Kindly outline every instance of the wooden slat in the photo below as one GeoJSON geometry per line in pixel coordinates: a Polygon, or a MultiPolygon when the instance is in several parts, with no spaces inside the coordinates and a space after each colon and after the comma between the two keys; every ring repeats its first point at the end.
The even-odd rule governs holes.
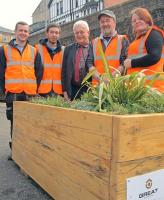
{"type": "Polygon", "coordinates": [[[100,156],[104,158],[110,158],[111,154],[109,150],[111,145],[112,135],[112,116],[103,115],[98,115],[94,113],[88,112],[81,112],[74,110],[66,110],[61,108],[57,108],[45,106],[40,105],[30,104],[30,112],[29,109],[29,104],[22,102],[17,105],[20,105],[16,107],[17,111],[13,119],[18,120],[26,121],[28,118],[28,126],[25,128],[33,129],[37,132],[44,131],[44,133],[48,135],[50,134],[54,134],[54,137],[58,138],[74,145],[80,145],[80,148],[84,148],[89,152],[100,156]],[[34,111],[35,108],[35,113],[34,111]]]}
{"type": "Polygon", "coordinates": [[[116,162],[121,162],[140,159],[142,158],[156,156],[163,154],[164,154],[164,114],[151,114],[147,115],[143,115],[121,116],[115,116],[113,119],[113,150],[112,159],[118,161],[116,162]]]}

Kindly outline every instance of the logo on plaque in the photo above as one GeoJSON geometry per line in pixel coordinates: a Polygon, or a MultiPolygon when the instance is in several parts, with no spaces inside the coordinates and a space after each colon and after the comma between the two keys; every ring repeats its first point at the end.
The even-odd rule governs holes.
{"type": "Polygon", "coordinates": [[[152,186],[152,179],[149,179],[147,180],[145,185],[147,189],[150,189],[152,186]]]}

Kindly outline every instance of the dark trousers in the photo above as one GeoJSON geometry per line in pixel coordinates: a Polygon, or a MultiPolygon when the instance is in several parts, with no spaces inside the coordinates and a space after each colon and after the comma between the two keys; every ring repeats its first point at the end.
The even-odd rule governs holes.
{"type": "Polygon", "coordinates": [[[80,98],[82,94],[86,92],[88,88],[87,86],[83,86],[83,87],[76,85],[72,84],[71,89],[71,100],[75,99],[79,99],[80,98]]]}
{"type": "Polygon", "coordinates": [[[10,134],[12,139],[13,125],[13,102],[11,103],[6,103],[6,116],[9,121],[10,119],[10,134]]]}
{"type": "Polygon", "coordinates": [[[6,101],[6,116],[8,120],[10,120],[11,125],[10,130],[11,139],[12,139],[13,127],[13,102],[16,101],[26,101],[35,96],[33,95],[28,95],[23,92],[18,94],[8,92],[5,99],[6,101]]]}

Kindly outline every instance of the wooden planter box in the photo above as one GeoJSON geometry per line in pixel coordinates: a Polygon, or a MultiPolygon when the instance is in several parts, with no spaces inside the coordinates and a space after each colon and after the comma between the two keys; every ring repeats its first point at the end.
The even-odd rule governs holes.
{"type": "Polygon", "coordinates": [[[74,110],[49,106],[40,105],[24,102],[15,102],[14,109],[14,121],[13,150],[12,155],[15,162],[47,192],[56,200],[126,200],[126,179],[134,176],[143,174],[164,168],[164,114],[134,115],[110,115],[91,112],[74,110]]]}

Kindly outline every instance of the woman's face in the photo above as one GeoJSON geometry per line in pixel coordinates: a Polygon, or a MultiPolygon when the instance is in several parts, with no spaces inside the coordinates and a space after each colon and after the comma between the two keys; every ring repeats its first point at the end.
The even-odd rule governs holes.
{"type": "Polygon", "coordinates": [[[147,30],[148,24],[142,19],[137,15],[135,14],[132,15],[132,21],[131,19],[132,26],[134,33],[140,33],[141,31],[141,33],[146,30],[147,30]]]}

